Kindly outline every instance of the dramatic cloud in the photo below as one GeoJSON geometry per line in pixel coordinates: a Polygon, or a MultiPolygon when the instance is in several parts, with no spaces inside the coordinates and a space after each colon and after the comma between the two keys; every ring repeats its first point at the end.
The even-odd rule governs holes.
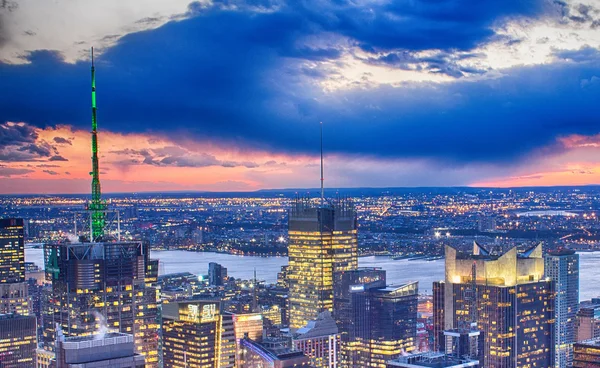
{"type": "MultiPolygon", "coordinates": [[[[247,188],[287,184],[307,173],[319,148],[319,121],[323,121],[326,155],[336,158],[334,172],[342,183],[351,185],[363,174],[377,184],[387,176],[386,185],[425,185],[462,185],[549,177],[549,173],[574,173],[589,177],[590,167],[578,169],[563,163],[554,169],[546,157],[560,158],[577,149],[564,145],[564,139],[599,135],[600,93],[600,39],[593,29],[600,14],[593,4],[544,0],[514,0],[479,2],[456,0],[395,2],[391,1],[229,1],[192,3],[184,13],[145,14],[131,21],[146,31],[102,33],[107,46],[96,59],[101,161],[111,178],[148,175],[144,181],[161,180],[158,173],[171,173],[179,185],[194,186],[178,169],[211,171],[210,180],[199,184],[206,188],[216,183],[241,182],[247,188]],[[531,172],[530,162],[543,162],[545,173],[531,172]],[[420,171],[406,180],[407,170],[420,171]]],[[[32,48],[32,52],[22,53],[24,64],[0,64],[0,122],[23,121],[27,124],[4,123],[0,128],[0,162],[66,161],[88,174],[89,148],[81,132],[89,131],[89,61],[67,55],[69,48],[32,48]]]]}

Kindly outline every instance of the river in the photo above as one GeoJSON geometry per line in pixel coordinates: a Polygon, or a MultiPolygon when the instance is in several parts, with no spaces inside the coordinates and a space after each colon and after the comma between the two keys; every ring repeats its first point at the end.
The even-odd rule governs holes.
{"type": "MultiPolygon", "coordinates": [[[[268,283],[274,283],[282,265],[287,265],[287,257],[267,257],[241,256],[210,252],[166,251],[152,251],[151,258],[160,259],[159,273],[164,274],[182,272],[188,272],[199,275],[208,273],[208,262],[216,262],[227,268],[229,276],[245,279],[252,279],[255,268],[258,280],[264,280],[268,283]]],[[[429,261],[413,260],[396,260],[383,256],[359,257],[359,267],[381,267],[387,271],[388,284],[399,284],[411,281],[419,281],[420,292],[431,293],[432,282],[444,279],[444,260],[429,261]]],[[[580,253],[580,300],[587,300],[600,295],[600,252],[580,253]]],[[[26,261],[36,263],[39,267],[43,268],[43,249],[29,249],[25,251],[26,261]]]]}

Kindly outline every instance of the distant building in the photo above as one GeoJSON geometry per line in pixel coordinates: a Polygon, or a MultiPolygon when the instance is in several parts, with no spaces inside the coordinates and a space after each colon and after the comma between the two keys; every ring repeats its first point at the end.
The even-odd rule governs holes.
{"type": "Polygon", "coordinates": [[[276,284],[278,287],[287,289],[289,287],[288,282],[288,265],[283,265],[285,266],[281,266],[281,270],[277,275],[277,280],[276,284]]]}
{"type": "Polygon", "coordinates": [[[36,353],[37,343],[36,318],[33,316],[26,316],[14,314],[0,314],[0,367],[13,368],[34,368],[36,365],[36,353]]]}
{"type": "Polygon", "coordinates": [[[419,353],[403,356],[391,361],[387,361],[386,368],[416,368],[420,367],[437,368],[467,368],[472,367],[474,368],[483,367],[478,361],[474,360],[449,356],[445,354],[437,352],[428,352],[424,353],[419,353]]]}
{"type": "Polygon", "coordinates": [[[595,368],[600,367],[600,338],[595,338],[597,339],[593,339],[580,342],[574,344],[573,349],[573,368],[595,368]]]}
{"type": "Polygon", "coordinates": [[[444,294],[445,285],[444,281],[435,281],[433,284],[433,345],[431,350],[435,352],[444,351],[445,338],[443,333],[445,329],[444,312],[445,299],[444,294]]]}
{"type": "Polygon", "coordinates": [[[163,305],[163,363],[165,367],[181,368],[194,367],[204,368],[235,365],[235,336],[233,319],[230,314],[226,316],[222,315],[220,301],[216,300],[195,300],[183,302],[170,303],[163,305]]]}
{"type": "Polygon", "coordinates": [[[415,350],[418,300],[418,281],[400,286],[374,287],[370,284],[357,285],[351,289],[352,309],[351,319],[354,321],[350,331],[349,341],[345,347],[344,356],[341,367],[384,367],[387,361],[415,350]]]}
{"type": "Polygon", "coordinates": [[[438,294],[433,303],[444,300],[444,307],[434,307],[438,314],[443,309],[444,330],[466,327],[475,314],[477,327],[484,336],[482,366],[489,367],[515,368],[524,366],[539,367],[552,367],[554,355],[553,327],[554,319],[554,296],[553,281],[544,279],[544,262],[541,243],[523,253],[517,253],[517,247],[513,248],[501,255],[493,255],[475,242],[473,252],[469,254],[458,251],[450,246],[446,246],[446,279],[443,285],[443,296],[438,294]]]}
{"type": "Polygon", "coordinates": [[[577,341],[590,340],[588,339],[600,338],[600,297],[598,298],[594,298],[589,301],[583,301],[580,303],[579,310],[576,317],[577,337],[577,341]]]}
{"type": "Polygon", "coordinates": [[[209,285],[214,286],[222,286],[227,278],[227,269],[221,265],[210,261],[208,271],[209,285]]]}
{"type": "Polygon", "coordinates": [[[347,200],[340,200],[332,204],[315,206],[307,199],[298,199],[293,205],[289,215],[289,244],[288,248],[289,264],[288,271],[289,293],[289,323],[292,330],[303,327],[311,320],[315,319],[320,312],[327,310],[333,311],[333,272],[352,270],[358,268],[357,223],[356,213],[352,203],[347,200]]]}
{"type": "Polygon", "coordinates": [[[141,368],[145,367],[145,357],[135,352],[134,339],[132,335],[119,333],[111,333],[103,335],[94,335],[82,337],[77,337],[65,338],[59,333],[57,340],[56,359],[56,368],[141,368]]]}
{"type": "Polygon", "coordinates": [[[15,313],[26,315],[30,313],[30,305],[28,295],[28,286],[26,282],[25,273],[24,234],[24,219],[10,218],[8,219],[0,219],[0,314],[6,314],[15,313]]]}
{"type": "Polygon", "coordinates": [[[243,362],[240,368],[304,368],[312,367],[309,359],[302,351],[296,350],[290,348],[287,339],[267,338],[261,342],[257,342],[247,338],[243,338],[240,342],[242,360],[243,362]]]}
{"type": "Polygon", "coordinates": [[[572,345],[576,340],[576,317],[579,306],[579,255],[575,251],[564,249],[554,251],[549,251],[544,257],[545,262],[544,267],[545,277],[551,279],[554,283],[555,290],[554,309],[554,335],[555,353],[554,364],[556,368],[561,368],[570,366],[572,355],[572,345]]]}
{"type": "Polygon", "coordinates": [[[296,330],[292,338],[292,344],[294,348],[301,351],[310,358],[312,366],[319,368],[337,368],[338,364],[340,348],[340,337],[337,326],[329,311],[321,312],[315,321],[311,321],[304,327],[296,330]]]}
{"type": "Polygon", "coordinates": [[[93,243],[74,243],[46,244],[44,248],[46,278],[51,283],[51,287],[45,291],[44,302],[42,343],[45,349],[54,351],[56,325],[60,326],[65,336],[70,337],[86,336],[95,332],[104,322],[108,330],[134,335],[136,352],[145,356],[146,366],[151,367],[158,367],[158,350],[157,293],[155,288],[146,286],[149,260],[149,251],[146,245],[138,242],[95,242],[93,243]]]}

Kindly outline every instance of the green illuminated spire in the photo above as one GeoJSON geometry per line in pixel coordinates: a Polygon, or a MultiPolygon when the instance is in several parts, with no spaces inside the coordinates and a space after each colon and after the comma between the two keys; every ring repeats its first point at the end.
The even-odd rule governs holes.
{"type": "Polygon", "coordinates": [[[101,188],[99,176],[98,144],[97,137],[97,118],[96,99],[95,76],[95,71],[93,53],[93,47],[91,53],[92,65],[91,67],[92,99],[92,170],[90,174],[92,177],[92,185],[91,183],[92,195],[91,202],[88,204],[88,208],[91,212],[91,241],[100,241],[104,234],[105,220],[105,213],[106,205],[101,198],[101,188]]]}

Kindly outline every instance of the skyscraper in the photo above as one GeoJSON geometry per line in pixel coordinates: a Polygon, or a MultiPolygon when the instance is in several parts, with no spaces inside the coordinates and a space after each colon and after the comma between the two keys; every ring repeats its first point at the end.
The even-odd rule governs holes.
{"type": "Polygon", "coordinates": [[[233,366],[235,362],[235,339],[234,324],[230,314],[224,317],[221,313],[220,300],[199,300],[164,304],[163,309],[163,362],[165,367],[182,368],[192,367],[205,368],[213,368],[223,366],[233,366]]]}
{"type": "Polygon", "coordinates": [[[34,368],[36,365],[36,351],[37,343],[36,318],[33,316],[25,316],[14,314],[0,314],[0,367],[14,368],[34,368]]]}
{"type": "Polygon", "coordinates": [[[418,301],[418,282],[397,286],[377,287],[372,284],[355,285],[351,290],[352,316],[353,323],[351,327],[349,341],[345,347],[344,356],[341,367],[378,367],[385,368],[387,361],[398,357],[403,354],[415,351],[418,301]]]}
{"type": "Polygon", "coordinates": [[[289,214],[289,265],[288,270],[290,328],[297,329],[304,326],[311,320],[315,319],[320,312],[333,309],[333,272],[355,270],[358,265],[357,229],[356,214],[353,205],[349,200],[341,199],[325,205],[322,200],[321,205],[315,206],[308,200],[297,199],[289,214]]]}
{"type": "Polygon", "coordinates": [[[209,265],[208,273],[209,285],[214,286],[222,286],[227,277],[227,269],[221,265],[214,262],[210,262],[209,265]]]}
{"type": "Polygon", "coordinates": [[[466,254],[446,245],[446,279],[444,283],[444,329],[449,330],[470,324],[474,315],[478,330],[483,334],[483,366],[489,368],[550,367],[553,361],[554,290],[552,281],[544,279],[544,263],[541,243],[520,254],[515,247],[501,255],[493,255],[475,242],[473,252],[466,254]]]}
{"type": "Polygon", "coordinates": [[[555,291],[554,309],[555,319],[554,327],[555,357],[555,368],[569,367],[572,359],[572,345],[576,340],[576,317],[579,305],[579,255],[575,251],[564,249],[554,251],[550,251],[544,256],[545,262],[544,268],[546,277],[554,281],[555,291]]]}
{"type": "Polygon", "coordinates": [[[30,313],[30,305],[28,295],[28,286],[25,280],[24,237],[24,223],[23,219],[9,218],[11,219],[0,219],[0,314],[16,313],[26,315],[30,313]]]}
{"type": "Polygon", "coordinates": [[[138,242],[95,242],[87,243],[46,244],[44,250],[47,280],[53,283],[47,294],[43,317],[44,328],[42,338],[44,348],[54,351],[55,333],[56,323],[60,326],[66,337],[88,336],[100,329],[105,329],[134,335],[136,351],[145,356],[147,367],[158,366],[158,348],[157,297],[155,288],[146,286],[146,277],[148,257],[148,248],[138,242]]]}

